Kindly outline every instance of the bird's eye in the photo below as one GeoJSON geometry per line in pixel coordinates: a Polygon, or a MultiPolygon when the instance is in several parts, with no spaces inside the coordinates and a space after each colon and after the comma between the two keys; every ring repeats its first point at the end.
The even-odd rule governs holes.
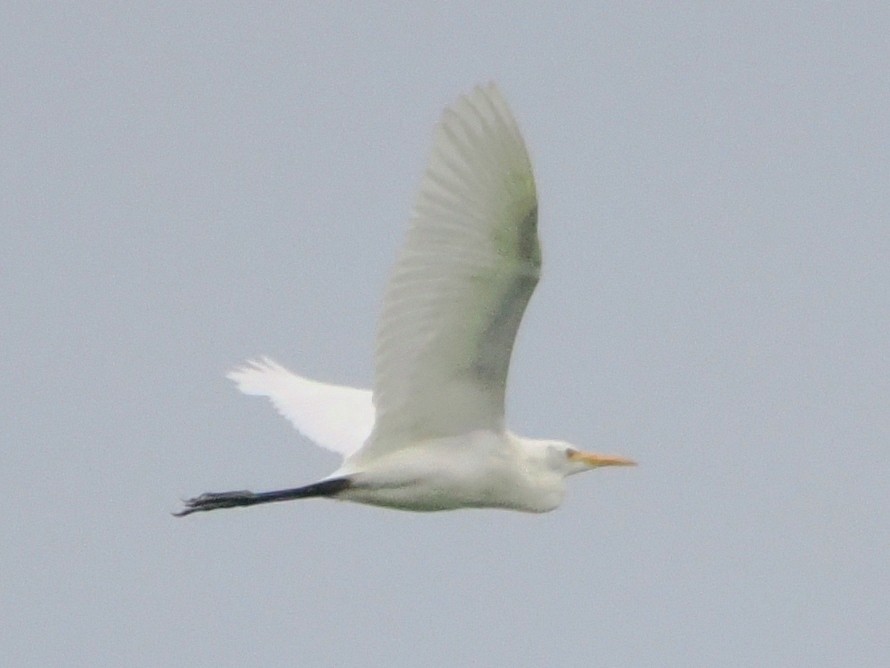
{"type": "Polygon", "coordinates": [[[578,451],[572,448],[567,448],[565,452],[565,455],[567,459],[571,459],[577,455],[578,451]]]}

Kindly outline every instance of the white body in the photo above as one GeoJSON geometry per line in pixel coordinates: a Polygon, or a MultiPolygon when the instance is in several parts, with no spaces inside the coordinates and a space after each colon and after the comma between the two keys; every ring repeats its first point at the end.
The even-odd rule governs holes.
{"type": "MultiPolygon", "coordinates": [[[[436,439],[416,444],[409,449],[398,450],[372,463],[363,471],[355,473],[356,487],[339,494],[338,498],[369,504],[418,511],[450,510],[464,507],[483,508],[507,508],[529,512],[545,512],[555,509],[563,500],[565,488],[563,475],[552,469],[521,440],[510,433],[497,434],[479,430],[463,436],[436,439]]],[[[334,473],[333,478],[350,472],[346,467],[334,473]]],[[[545,447],[541,442],[534,450],[545,447]]]]}
{"type": "Polygon", "coordinates": [[[325,480],[337,482],[256,495],[251,492],[208,494],[188,501],[184,513],[310,496],[321,496],[410,510],[442,510],[469,507],[492,507],[534,512],[550,511],[562,502],[566,475],[598,466],[632,463],[622,458],[580,453],[564,442],[523,439],[505,430],[504,401],[510,357],[518,326],[540,275],[541,256],[537,233],[537,197],[529,157],[515,121],[497,89],[492,84],[463,97],[443,114],[403,248],[386,290],[377,335],[373,391],[320,383],[297,375],[268,359],[253,362],[228,374],[244,393],[268,396],[280,412],[311,440],[344,456],[343,465],[325,480]]]}

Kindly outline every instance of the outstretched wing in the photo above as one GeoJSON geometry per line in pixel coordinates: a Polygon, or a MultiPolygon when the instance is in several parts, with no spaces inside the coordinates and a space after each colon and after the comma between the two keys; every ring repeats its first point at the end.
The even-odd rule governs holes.
{"type": "Polygon", "coordinates": [[[268,396],[278,412],[290,421],[298,431],[318,445],[346,456],[350,455],[362,445],[372,430],[374,419],[374,410],[370,391],[355,388],[326,384],[298,376],[282,366],[267,358],[252,361],[228,373],[227,377],[237,383],[238,389],[247,394],[268,396]]]}
{"type": "Polygon", "coordinates": [[[376,422],[371,439],[352,459],[365,460],[422,439],[462,434],[477,429],[503,430],[505,389],[512,347],[524,311],[539,278],[541,259],[537,231],[537,198],[531,164],[518,127],[496,86],[478,87],[447,110],[437,128],[432,155],[421,186],[405,242],[386,290],[376,340],[374,395],[376,422]]]}

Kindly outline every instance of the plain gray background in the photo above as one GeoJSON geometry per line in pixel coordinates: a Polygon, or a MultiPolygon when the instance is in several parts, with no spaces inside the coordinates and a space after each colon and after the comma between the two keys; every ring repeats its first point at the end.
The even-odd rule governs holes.
{"type": "Polygon", "coordinates": [[[885,3],[436,3],[170,3],[4,3],[0,15],[2,218],[0,237],[2,546],[0,550],[0,662],[5,666],[890,666],[890,487],[888,480],[890,421],[890,196],[890,11],[885,3]],[[222,374],[245,358],[264,353],[309,376],[362,386],[370,383],[375,316],[442,108],[478,82],[499,82],[526,136],[538,180],[546,273],[523,324],[511,374],[508,422],[520,434],[566,438],[587,449],[618,452],[640,460],[638,469],[600,471],[572,478],[565,506],[544,516],[481,510],[425,515],[314,501],[173,519],[180,498],[211,490],[273,488],[311,482],[337,465],[335,457],[304,442],[264,401],[239,395],[222,374]]]}

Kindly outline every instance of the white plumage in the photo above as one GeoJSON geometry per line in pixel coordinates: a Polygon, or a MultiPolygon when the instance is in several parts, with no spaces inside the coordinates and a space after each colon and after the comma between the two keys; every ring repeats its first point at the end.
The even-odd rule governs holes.
{"type": "Polygon", "coordinates": [[[188,501],[180,515],[226,507],[319,496],[412,510],[440,510],[464,507],[498,507],[537,512],[552,510],[563,500],[565,476],[599,466],[633,464],[623,457],[582,453],[566,443],[519,438],[504,428],[504,397],[512,346],[524,311],[540,276],[541,256],[537,233],[537,197],[530,161],[518,127],[496,86],[477,88],[446,110],[437,128],[432,155],[421,186],[405,242],[385,292],[377,334],[373,391],[337,386],[302,378],[267,358],[252,362],[228,374],[244,393],[268,396],[279,412],[309,439],[344,456],[343,466],[322,481],[302,487],[257,494],[245,491],[204,494],[188,501]]]}
{"type": "Polygon", "coordinates": [[[269,397],[278,412],[290,422],[301,433],[316,444],[346,457],[358,450],[370,434],[374,424],[374,408],[371,391],[322,383],[299,376],[268,358],[250,362],[228,373],[227,377],[236,382],[239,390],[246,394],[269,397]]]}

